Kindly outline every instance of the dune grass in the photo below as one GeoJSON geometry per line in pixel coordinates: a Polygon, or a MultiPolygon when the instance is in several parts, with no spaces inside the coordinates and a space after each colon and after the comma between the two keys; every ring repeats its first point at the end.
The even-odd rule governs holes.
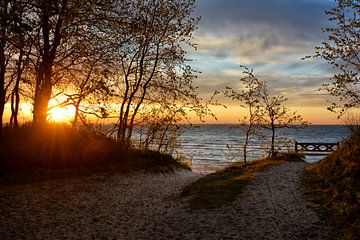
{"type": "Polygon", "coordinates": [[[320,208],[319,210],[325,218],[330,226],[332,226],[332,231],[329,235],[329,239],[359,239],[360,233],[360,145],[360,128],[352,132],[352,135],[342,143],[340,149],[334,152],[323,160],[308,167],[302,179],[305,191],[309,199],[319,204],[320,208]]]}
{"type": "Polygon", "coordinates": [[[35,181],[52,177],[74,176],[79,174],[90,174],[96,172],[131,172],[136,171],[159,172],[168,172],[177,169],[186,169],[190,170],[190,168],[172,157],[172,156],[149,150],[139,150],[123,148],[121,145],[112,139],[90,132],[84,129],[76,129],[66,125],[53,124],[42,127],[33,127],[30,125],[24,125],[18,129],[10,128],[5,128],[0,139],[0,176],[2,180],[7,179],[12,179],[16,182],[24,182],[35,181]]]}
{"type": "Polygon", "coordinates": [[[245,186],[260,172],[271,166],[273,166],[281,163],[282,161],[267,159],[263,159],[246,163],[236,163],[232,165],[200,179],[184,190],[183,195],[191,195],[190,203],[192,209],[201,209],[216,208],[232,201],[240,194],[244,191],[245,186]]]}

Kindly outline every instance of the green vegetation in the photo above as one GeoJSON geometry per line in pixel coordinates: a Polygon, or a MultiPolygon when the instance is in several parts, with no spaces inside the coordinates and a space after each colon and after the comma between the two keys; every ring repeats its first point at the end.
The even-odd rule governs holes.
{"type": "Polygon", "coordinates": [[[242,193],[245,187],[249,182],[258,172],[262,171],[271,166],[281,163],[282,161],[266,159],[244,163],[236,163],[222,170],[220,170],[212,174],[206,176],[200,179],[184,190],[183,194],[187,195],[191,193],[192,197],[190,201],[192,209],[215,208],[230,202],[235,199],[238,195],[242,193]]]}
{"type": "Polygon", "coordinates": [[[44,127],[34,127],[30,125],[24,125],[17,129],[13,128],[5,128],[0,143],[0,176],[10,175],[14,175],[20,176],[37,172],[45,177],[49,175],[59,175],[55,172],[62,172],[60,175],[84,172],[88,173],[102,171],[128,172],[142,170],[154,172],[165,172],[183,168],[190,169],[187,165],[176,160],[170,155],[148,150],[137,150],[121,147],[121,145],[112,139],[92,133],[84,129],[76,129],[66,125],[61,125],[48,125],[44,127]]]}
{"type": "Polygon", "coordinates": [[[331,239],[357,239],[360,234],[360,161],[360,128],[355,128],[350,137],[343,142],[339,150],[336,151],[323,160],[315,164],[309,166],[303,178],[303,183],[306,191],[312,200],[320,204],[322,212],[329,223],[333,228],[333,233],[329,234],[331,239]]]}

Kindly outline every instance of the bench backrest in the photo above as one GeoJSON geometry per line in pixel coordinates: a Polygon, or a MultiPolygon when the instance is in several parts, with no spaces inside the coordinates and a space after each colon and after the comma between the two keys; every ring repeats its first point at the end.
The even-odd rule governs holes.
{"type": "Polygon", "coordinates": [[[295,152],[302,152],[307,155],[325,155],[329,153],[334,151],[339,148],[339,142],[335,143],[300,143],[296,141],[295,142],[295,152]]]}

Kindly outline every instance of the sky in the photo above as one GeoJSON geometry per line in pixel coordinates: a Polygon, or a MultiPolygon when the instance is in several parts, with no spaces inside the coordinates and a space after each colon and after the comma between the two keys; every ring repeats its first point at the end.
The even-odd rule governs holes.
{"type": "MultiPolygon", "coordinates": [[[[304,56],[313,55],[315,46],[319,46],[326,38],[321,29],[331,25],[324,11],[334,6],[334,0],[197,0],[194,16],[201,16],[199,27],[194,34],[194,42],[198,44],[197,51],[190,51],[188,57],[192,59],[191,66],[200,72],[195,82],[202,97],[206,98],[215,90],[224,90],[227,85],[237,89],[243,70],[239,65],[244,65],[254,70],[255,77],[267,82],[272,94],[281,94],[288,98],[287,106],[301,114],[304,119],[315,124],[342,124],[341,120],[337,120],[337,115],[328,111],[327,108],[332,100],[328,93],[319,91],[322,84],[328,82],[333,72],[332,68],[325,62],[319,58],[315,59],[302,60],[304,56]]],[[[228,108],[217,107],[214,111],[217,115],[219,123],[235,123],[245,113],[238,103],[223,99],[228,108]]],[[[208,122],[215,121],[208,118],[208,122]]]]}

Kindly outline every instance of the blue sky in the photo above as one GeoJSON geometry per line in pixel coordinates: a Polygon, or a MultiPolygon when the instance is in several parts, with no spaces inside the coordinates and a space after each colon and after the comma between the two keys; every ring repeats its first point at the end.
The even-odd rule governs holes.
{"type": "MultiPolygon", "coordinates": [[[[275,94],[281,94],[289,98],[289,106],[295,110],[299,110],[306,119],[315,123],[338,123],[336,116],[325,109],[329,104],[326,100],[331,100],[330,95],[317,91],[324,82],[328,82],[333,70],[320,59],[300,60],[305,56],[314,54],[314,48],[327,38],[320,29],[329,26],[328,16],[324,12],[336,3],[330,0],[198,0],[194,16],[201,16],[199,27],[195,34],[194,42],[198,44],[197,52],[189,52],[189,57],[195,60],[190,64],[196,69],[201,71],[196,82],[199,87],[200,94],[205,97],[216,89],[221,90],[228,86],[236,88],[243,71],[239,66],[244,65],[254,69],[255,74],[259,79],[267,81],[271,90],[275,94]]],[[[226,119],[219,119],[220,122],[234,122],[240,117],[231,112],[226,119]]],[[[229,107],[237,104],[228,102],[229,107]]]]}

